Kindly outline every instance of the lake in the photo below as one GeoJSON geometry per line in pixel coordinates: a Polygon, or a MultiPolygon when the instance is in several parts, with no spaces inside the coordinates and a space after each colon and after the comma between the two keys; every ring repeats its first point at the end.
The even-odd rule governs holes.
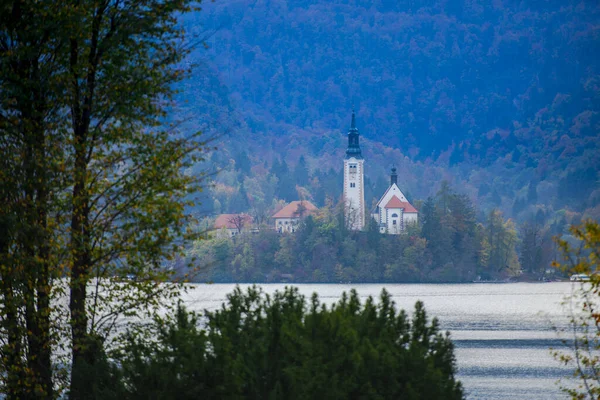
{"type": "MultiPolygon", "coordinates": [[[[567,398],[558,388],[556,381],[567,376],[570,371],[562,367],[550,355],[549,348],[562,346],[551,326],[564,325],[566,318],[561,303],[571,290],[572,284],[567,282],[551,283],[467,284],[361,284],[354,285],[330,284],[296,284],[302,294],[308,297],[314,292],[318,293],[321,301],[328,303],[336,301],[343,292],[355,288],[363,299],[369,296],[377,298],[383,286],[389,291],[398,307],[411,312],[417,300],[422,300],[429,315],[438,317],[442,329],[450,331],[452,340],[455,344],[459,379],[463,382],[468,399],[563,399],[567,398]]],[[[215,309],[224,302],[226,294],[231,292],[236,285],[230,284],[195,285],[183,298],[187,306],[191,310],[215,309]]],[[[263,284],[262,289],[269,293],[283,289],[285,284],[263,284]]]]}

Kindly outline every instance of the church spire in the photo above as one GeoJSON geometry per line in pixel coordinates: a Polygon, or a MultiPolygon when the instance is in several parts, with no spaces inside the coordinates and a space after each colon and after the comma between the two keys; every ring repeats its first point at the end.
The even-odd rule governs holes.
{"type": "Polygon", "coordinates": [[[395,166],[393,166],[391,170],[390,181],[390,186],[395,184],[397,185],[397,171],[395,166]]]}
{"type": "Polygon", "coordinates": [[[356,127],[356,121],[354,107],[353,107],[352,111],[351,126],[348,133],[348,147],[346,151],[346,159],[353,157],[357,159],[362,159],[361,149],[359,145],[359,137],[360,135],[358,130],[356,127]]]}

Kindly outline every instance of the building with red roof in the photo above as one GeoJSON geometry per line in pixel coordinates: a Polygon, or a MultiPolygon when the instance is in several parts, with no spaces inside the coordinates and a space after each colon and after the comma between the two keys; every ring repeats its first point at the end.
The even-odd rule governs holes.
{"type": "Polygon", "coordinates": [[[279,232],[295,232],[297,229],[300,221],[307,216],[312,214],[319,209],[309,201],[302,200],[300,201],[292,201],[272,216],[275,225],[275,229],[279,232]]]}
{"type": "Polygon", "coordinates": [[[227,236],[231,237],[250,231],[253,225],[253,219],[250,215],[241,213],[243,214],[222,214],[217,217],[213,226],[213,227],[217,232],[217,237],[227,236]]]}

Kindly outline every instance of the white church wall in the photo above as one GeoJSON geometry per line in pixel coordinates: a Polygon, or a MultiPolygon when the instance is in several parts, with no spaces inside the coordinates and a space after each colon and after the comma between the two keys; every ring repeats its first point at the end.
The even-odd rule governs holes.
{"type": "Polygon", "coordinates": [[[349,219],[351,229],[359,230],[364,228],[365,222],[364,199],[364,160],[352,157],[344,160],[344,198],[346,209],[346,215],[349,219]]]}
{"type": "Polygon", "coordinates": [[[404,222],[405,226],[409,225],[410,224],[417,224],[418,220],[418,213],[405,213],[404,216],[404,222]]]}

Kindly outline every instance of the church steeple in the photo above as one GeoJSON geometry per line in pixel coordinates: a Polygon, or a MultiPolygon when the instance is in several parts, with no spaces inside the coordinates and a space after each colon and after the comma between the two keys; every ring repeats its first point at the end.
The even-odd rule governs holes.
{"type": "Polygon", "coordinates": [[[348,147],[346,151],[346,159],[353,157],[357,159],[362,159],[361,149],[359,143],[359,137],[360,135],[358,130],[356,127],[355,112],[353,107],[352,112],[351,126],[348,132],[348,147]]]}
{"type": "Polygon", "coordinates": [[[365,224],[364,178],[364,161],[359,144],[359,132],[356,126],[356,120],[354,106],[352,112],[351,124],[348,133],[348,145],[344,161],[344,186],[343,190],[344,206],[344,214],[349,227],[353,230],[360,230],[364,228],[365,224]]]}
{"type": "Polygon", "coordinates": [[[390,186],[396,184],[397,186],[397,178],[398,176],[396,171],[397,171],[395,166],[393,166],[391,170],[390,181],[390,186]]]}

